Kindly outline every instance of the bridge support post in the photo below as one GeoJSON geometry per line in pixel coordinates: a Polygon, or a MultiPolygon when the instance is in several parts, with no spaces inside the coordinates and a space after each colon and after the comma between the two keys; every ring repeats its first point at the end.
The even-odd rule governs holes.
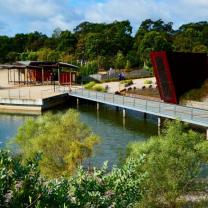
{"type": "Polygon", "coordinates": [[[127,109],[123,108],[123,118],[127,117],[126,116],[126,110],[127,109]]]}
{"type": "Polygon", "coordinates": [[[158,135],[162,134],[161,133],[161,117],[158,117],[158,135]]]}
{"type": "Polygon", "coordinates": [[[117,105],[116,107],[116,111],[119,111],[119,107],[117,105]]]}
{"type": "Polygon", "coordinates": [[[147,117],[147,113],[144,113],[144,118],[146,121],[147,117]]]}
{"type": "Polygon", "coordinates": [[[206,138],[208,141],[208,129],[206,129],[206,138]]]}
{"type": "Polygon", "coordinates": [[[77,98],[77,106],[79,106],[79,98],[77,98]]]}
{"type": "Polygon", "coordinates": [[[100,106],[98,102],[97,103],[97,111],[99,111],[100,106]]]}
{"type": "Polygon", "coordinates": [[[125,129],[126,125],[126,120],[124,116],[123,118],[123,129],[125,129]]]}

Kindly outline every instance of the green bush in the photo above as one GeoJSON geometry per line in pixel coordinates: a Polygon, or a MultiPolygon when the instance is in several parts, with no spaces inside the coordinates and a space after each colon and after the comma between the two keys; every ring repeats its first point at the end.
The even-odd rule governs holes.
{"type": "Polygon", "coordinates": [[[39,157],[35,156],[33,160],[29,160],[23,165],[18,157],[14,158],[8,151],[0,150],[0,206],[3,207],[21,207],[19,208],[27,207],[32,204],[32,202],[40,197],[41,184],[42,182],[39,176],[39,172],[38,165],[39,157]]]}
{"type": "Polygon", "coordinates": [[[96,83],[93,81],[91,82],[90,82],[84,85],[84,88],[87,89],[92,89],[93,87],[96,83]]]}
{"type": "Polygon", "coordinates": [[[131,80],[123,80],[121,81],[120,82],[120,83],[125,85],[125,87],[127,87],[133,84],[133,81],[131,80]]]}
{"type": "Polygon", "coordinates": [[[106,90],[102,85],[98,84],[94,85],[92,88],[92,90],[102,92],[106,92],[106,90]]]}
{"type": "Polygon", "coordinates": [[[144,84],[152,84],[153,83],[152,80],[146,80],[145,79],[144,84]]]}
{"type": "MultiPolygon", "coordinates": [[[[32,160],[27,160],[22,163],[21,158],[12,156],[9,152],[0,149],[0,201],[1,207],[34,207],[38,208],[53,207],[87,208],[92,207],[113,207],[117,208],[136,207],[150,207],[155,208],[164,207],[168,208],[179,207],[206,207],[207,203],[207,199],[198,200],[195,202],[187,202],[182,195],[189,195],[190,191],[192,192],[206,190],[206,183],[198,184],[198,176],[202,165],[207,164],[208,156],[208,144],[204,136],[189,129],[178,121],[167,123],[167,127],[161,135],[152,138],[146,142],[129,144],[126,162],[119,168],[115,167],[109,172],[106,164],[100,169],[94,168],[88,171],[81,167],[76,170],[73,176],[65,178],[59,176],[55,179],[48,179],[43,177],[40,173],[38,164],[42,159],[39,154],[35,154],[32,160]]],[[[22,142],[28,143],[24,139],[29,135],[39,132],[38,124],[33,126],[29,125],[25,130],[25,135],[22,135],[22,142]],[[35,131],[34,126],[37,127],[35,131]]],[[[48,117],[48,122],[42,122],[42,134],[52,119],[48,117]]],[[[76,127],[73,129],[79,132],[79,128],[76,127]]]]}
{"type": "Polygon", "coordinates": [[[85,85],[84,86],[85,89],[97,91],[102,92],[106,92],[106,89],[100,84],[96,84],[95,82],[91,82],[85,85]]]}
{"type": "Polygon", "coordinates": [[[41,174],[45,176],[50,177],[70,176],[82,162],[85,158],[91,156],[93,147],[99,140],[99,139],[85,124],[80,121],[78,112],[74,110],[69,110],[63,114],[57,114],[47,113],[40,117],[36,119],[30,119],[25,122],[18,130],[16,137],[13,142],[18,145],[19,150],[25,162],[27,159],[32,158],[38,153],[42,154],[42,159],[39,164],[40,168],[41,174]]]}
{"type": "Polygon", "coordinates": [[[145,178],[145,174],[141,174],[137,171],[144,159],[142,158],[135,160],[129,160],[123,167],[119,168],[113,168],[111,172],[107,173],[107,165],[105,164],[103,168],[99,170],[94,168],[90,173],[86,172],[81,168],[73,179],[72,187],[73,192],[71,197],[75,199],[76,204],[78,204],[82,207],[114,207],[121,208],[132,207],[135,203],[140,201],[142,197],[142,189],[140,185],[145,178]]]}
{"type": "Polygon", "coordinates": [[[147,175],[138,173],[138,170],[143,162],[143,157],[136,160],[129,160],[123,167],[119,168],[114,167],[112,171],[108,172],[106,163],[101,169],[94,169],[89,172],[80,167],[74,176],[69,178],[61,178],[48,180],[40,176],[38,168],[38,163],[39,159],[37,157],[23,165],[21,163],[19,159],[12,157],[7,151],[0,151],[0,199],[1,207],[18,207],[22,208],[27,207],[34,207],[38,208],[53,207],[51,208],[60,207],[80,208],[99,207],[114,207],[121,208],[132,207],[141,200],[143,191],[141,184],[147,175]]]}
{"type": "Polygon", "coordinates": [[[193,183],[199,174],[202,166],[208,162],[208,144],[203,135],[188,129],[178,121],[176,122],[168,122],[166,129],[161,136],[157,136],[152,138],[146,142],[140,143],[133,143],[128,148],[127,154],[129,158],[138,158],[141,154],[145,154],[145,160],[141,169],[141,171],[146,171],[148,175],[146,179],[142,185],[146,191],[145,190],[143,201],[138,207],[177,207],[177,203],[180,201],[181,197],[193,188],[193,183]]]}

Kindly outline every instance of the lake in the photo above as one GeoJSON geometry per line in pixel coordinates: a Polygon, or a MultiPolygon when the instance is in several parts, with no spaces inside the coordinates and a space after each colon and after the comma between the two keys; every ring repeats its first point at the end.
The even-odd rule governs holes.
{"type": "MultiPolygon", "coordinates": [[[[126,147],[129,142],[138,141],[142,141],[146,140],[151,136],[157,134],[157,119],[153,116],[148,116],[148,120],[144,120],[143,114],[137,112],[131,111],[127,111],[127,115],[126,118],[123,118],[121,109],[117,111],[115,107],[110,107],[106,105],[101,105],[99,111],[96,110],[95,104],[89,103],[81,103],[78,108],[80,115],[81,121],[87,124],[93,131],[93,132],[101,137],[101,143],[95,146],[93,156],[88,159],[83,163],[86,165],[101,167],[104,161],[109,161],[109,167],[119,164],[119,158],[125,157],[125,151],[126,147]]],[[[8,142],[10,138],[14,137],[16,133],[18,128],[27,119],[32,116],[24,115],[4,114],[0,114],[0,146],[1,148],[5,146],[6,142],[8,142]]],[[[77,108],[75,104],[70,106],[65,106],[58,109],[52,111],[65,111],[69,108],[77,108]]]]}

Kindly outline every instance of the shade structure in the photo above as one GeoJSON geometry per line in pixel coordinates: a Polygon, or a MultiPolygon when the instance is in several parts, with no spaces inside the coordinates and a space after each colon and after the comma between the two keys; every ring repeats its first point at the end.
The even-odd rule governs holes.
{"type": "Polygon", "coordinates": [[[27,84],[30,83],[40,83],[44,84],[45,82],[48,83],[58,81],[59,84],[70,84],[75,83],[76,78],[76,74],[79,68],[79,67],[72,64],[62,62],[40,61],[19,61],[12,64],[8,64],[0,65],[0,68],[8,69],[8,82],[21,83],[27,84]]]}

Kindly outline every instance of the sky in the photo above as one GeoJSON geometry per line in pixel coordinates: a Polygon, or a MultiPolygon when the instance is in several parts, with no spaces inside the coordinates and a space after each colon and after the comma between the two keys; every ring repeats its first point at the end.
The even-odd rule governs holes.
{"type": "Polygon", "coordinates": [[[72,30],[82,22],[86,21],[100,23],[109,23],[115,21],[130,20],[134,32],[136,31],[143,20],[148,19],[156,20],[161,19],[166,22],[173,22],[175,30],[181,25],[187,23],[201,21],[208,21],[208,0],[0,0],[0,35],[13,36],[18,33],[27,33],[37,31],[41,32],[50,36],[55,28],[59,27],[63,30],[72,30]]]}

